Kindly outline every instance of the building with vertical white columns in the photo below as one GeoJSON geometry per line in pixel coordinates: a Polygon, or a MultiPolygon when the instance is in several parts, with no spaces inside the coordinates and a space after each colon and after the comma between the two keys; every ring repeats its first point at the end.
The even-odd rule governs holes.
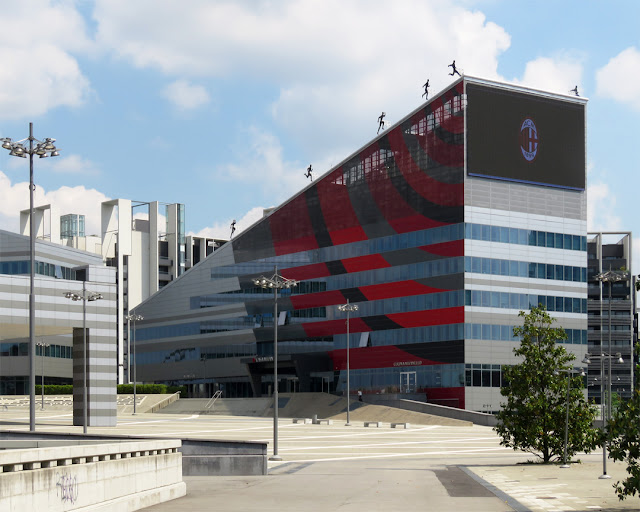
{"type": "MultiPolygon", "coordinates": [[[[101,204],[101,229],[99,235],[84,233],[84,216],[68,213],[63,216],[55,205],[43,205],[36,207],[34,217],[37,239],[85,251],[98,256],[105,266],[115,268],[116,298],[116,320],[115,325],[117,344],[116,358],[118,383],[129,382],[128,367],[129,342],[126,317],[133,308],[204,259],[225,241],[212,238],[185,236],[185,206],[178,203],[143,202],[124,199],[107,200],[101,204]]],[[[22,210],[20,214],[21,233],[26,236],[29,231],[29,210],[22,210]]]]}

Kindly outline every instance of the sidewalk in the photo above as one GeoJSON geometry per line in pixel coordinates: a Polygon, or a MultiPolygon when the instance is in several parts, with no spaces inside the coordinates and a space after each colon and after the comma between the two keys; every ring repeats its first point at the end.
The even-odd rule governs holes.
{"type": "Polygon", "coordinates": [[[602,472],[602,456],[592,455],[582,457],[583,462],[574,464],[569,468],[562,468],[558,465],[522,464],[483,466],[467,466],[468,473],[473,473],[496,489],[489,488],[494,492],[503,493],[517,503],[513,503],[501,495],[515,510],[548,511],[609,511],[640,510],[640,499],[637,495],[628,497],[620,502],[612,486],[617,482],[627,477],[626,464],[607,461],[607,471],[611,479],[598,479],[602,472]]]}

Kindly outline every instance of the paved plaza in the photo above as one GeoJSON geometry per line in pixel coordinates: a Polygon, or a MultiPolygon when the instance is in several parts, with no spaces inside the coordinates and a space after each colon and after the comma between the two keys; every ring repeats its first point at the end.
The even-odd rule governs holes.
{"type": "MultiPolygon", "coordinates": [[[[278,462],[269,461],[269,476],[235,477],[186,477],[188,492],[186,497],[145,509],[151,511],[341,510],[348,511],[380,510],[391,511],[435,510],[482,511],[547,511],[640,510],[640,500],[636,497],[619,502],[612,488],[613,482],[625,476],[625,466],[609,461],[607,467],[612,480],[602,480],[602,452],[579,456],[582,462],[564,470],[556,465],[521,464],[534,457],[502,447],[491,428],[478,426],[458,427],[413,424],[407,429],[392,429],[387,422],[380,427],[364,427],[361,421],[348,427],[337,419],[330,425],[295,424],[291,419],[281,418],[279,424],[279,453],[283,460],[278,462]]],[[[119,415],[117,428],[89,428],[91,434],[151,436],[266,441],[272,454],[273,419],[265,418],[186,414],[151,414],[119,415]]],[[[37,431],[82,433],[82,427],[72,427],[71,414],[66,411],[37,411],[37,431]]],[[[0,411],[0,429],[28,431],[28,409],[0,411]]]]}

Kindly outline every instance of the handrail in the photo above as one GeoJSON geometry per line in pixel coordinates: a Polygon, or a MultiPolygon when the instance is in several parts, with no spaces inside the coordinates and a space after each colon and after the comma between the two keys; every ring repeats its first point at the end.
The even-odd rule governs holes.
{"type": "Polygon", "coordinates": [[[222,393],[222,391],[221,390],[217,390],[207,403],[205,406],[205,409],[210,410],[208,409],[212,409],[214,404],[217,399],[221,397],[222,393]]]}

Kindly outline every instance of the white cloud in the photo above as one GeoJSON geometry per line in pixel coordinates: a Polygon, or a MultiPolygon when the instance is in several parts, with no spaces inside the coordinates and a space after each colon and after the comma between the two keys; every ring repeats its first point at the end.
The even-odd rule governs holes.
{"type": "Polygon", "coordinates": [[[451,82],[447,66],[454,58],[465,73],[500,79],[497,71],[498,57],[510,44],[510,37],[501,27],[487,21],[483,14],[456,6],[452,0],[408,0],[401,2],[368,0],[340,1],[293,0],[274,2],[245,2],[190,0],[188,10],[179,0],[97,0],[94,14],[98,24],[97,41],[137,67],[157,69],[170,76],[190,77],[229,76],[243,77],[248,81],[283,84],[272,110],[277,121],[302,144],[312,159],[323,154],[339,140],[346,147],[356,147],[376,131],[376,117],[384,109],[395,120],[422,102],[422,85],[429,77],[433,94],[451,82]]]}
{"type": "Polygon", "coordinates": [[[616,195],[610,190],[608,185],[600,182],[588,185],[587,190],[587,227],[588,231],[617,231],[621,230],[622,220],[616,213],[616,195]]]}
{"type": "Polygon", "coordinates": [[[64,106],[75,107],[82,104],[90,92],[89,80],[82,74],[73,52],[92,52],[92,43],[86,38],[84,21],[71,2],[52,2],[48,0],[35,0],[30,2],[19,2],[4,10],[0,19],[0,50],[3,60],[0,70],[0,119],[20,119],[40,115],[53,108],[64,106]]]}
{"type": "Polygon", "coordinates": [[[553,57],[540,57],[527,63],[524,74],[522,79],[515,79],[513,82],[529,87],[562,94],[573,94],[568,91],[577,85],[579,93],[582,97],[586,95],[582,88],[583,63],[582,58],[565,54],[553,57]]]}
{"type": "Polygon", "coordinates": [[[194,85],[185,80],[177,80],[168,85],[162,92],[162,96],[168,100],[177,108],[181,110],[191,110],[202,107],[210,102],[210,98],[208,93],[204,87],[200,85],[194,85]]]}
{"type": "Polygon", "coordinates": [[[630,106],[636,110],[640,110],[640,51],[635,47],[629,47],[614,57],[602,68],[596,72],[597,93],[602,96],[610,98],[630,106]]]}
{"type": "Polygon", "coordinates": [[[50,165],[51,171],[59,173],[77,174],[88,175],[95,175],[101,173],[94,163],[78,155],[72,155],[61,157],[56,157],[47,161],[50,165]]]}
{"type": "Polygon", "coordinates": [[[303,165],[298,162],[285,161],[283,157],[283,148],[278,138],[272,134],[252,126],[242,131],[242,139],[238,142],[237,163],[231,163],[218,166],[214,172],[217,177],[240,184],[244,183],[251,186],[259,186],[266,196],[272,197],[273,201],[280,202],[305,186],[304,172],[308,164],[303,165]]]}
{"type": "MultiPolygon", "coordinates": [[[[101,227],[100,223],[101,207],[101,202],[110,199],[102,193],[94,189],[88,189],[82,186],[70,187],[66,186],[47,192],[43,188],[36,186],[34,197],[35,206],[51,204],[57,208],[60,214],[74,213],[86,215],[85,233],[100,235],[101,227]]],[[[16,232],[19,232],[19,215],[21,210],[29,209],[29,189],[28,182],[11,183],[9,177],[0,171],[0,229],[16,232]]]]}
{"type": "MultiPolygon", "coordinates": [[[[204,228],[196,233],[190,231],[189,235],[214,238],[225,240],[230,238],[231,229],[230,228],[233,218],[230,218],[223,221],[214,223],[213,226],[204,228]]],[[[234,233],[233,238],[235,238],[246,229],[262,218],[264,209],[263,207],[254,207],[242,217],[236,219],[236,230],[234,233]]]]}

